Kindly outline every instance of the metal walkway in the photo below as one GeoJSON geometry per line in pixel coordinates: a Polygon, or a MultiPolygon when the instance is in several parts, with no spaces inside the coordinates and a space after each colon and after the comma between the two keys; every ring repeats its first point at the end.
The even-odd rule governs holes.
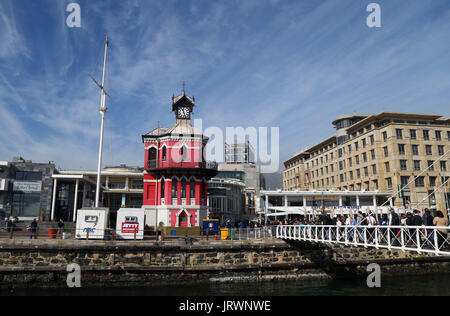
{"type": "Polygon", "coordinates": [[[450,227],[400,226],[340,226],[318,225],[280,225],[276,227],[276,238],[287,240],[307,241],[308,242],[318,243],[341,244],[349,246],[361,246],[367,248],[371,247],[378,249],[395,249],[405,251],[411,251],[419,253],[431,253],[439,256],[443,255],[450,256],[450,240],[448,234],[450,227]]]}

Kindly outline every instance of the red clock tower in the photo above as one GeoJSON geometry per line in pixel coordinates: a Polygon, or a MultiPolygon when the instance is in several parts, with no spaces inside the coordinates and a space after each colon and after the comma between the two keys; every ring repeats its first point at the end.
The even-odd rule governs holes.
{"type": "Polygon", "coordinates": [[[217,164],[206,160],[206,145],[209,139],[204,136],[191,125],[191,116],[195,103],[195,98],[187,96],[184,92],[180,95],[172,98],[172,109],[176,117],[175,125],[169,128],[159,127],[142,137],[145,148],[143,207],[146,215],[146,224],[150,226],[162,225],[166,227],[196,227],[201,226],[201,221],[207,217],[207,181],[217,174],[217,164]]]}

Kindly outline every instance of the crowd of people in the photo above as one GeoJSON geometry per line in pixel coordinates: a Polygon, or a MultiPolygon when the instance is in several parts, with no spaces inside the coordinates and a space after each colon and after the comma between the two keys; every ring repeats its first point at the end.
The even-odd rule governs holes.
{"type": "MultiPolygon", "coordinates": [[[[448,235],[449,229],[443,228],[449,226],[448,218],[440,211],[436,212],[434,217],[429,209],[424,209],[423,212],[416,210],[399,215],[391,208],[389,214],[377,215],[372,212],[366,214],[360,211],[353,215],[337,215],[335,218],[330,215],[319,215],[309,218],[302,216],[296,219],[286,219],[269,221],[268,225],[321,225],[341,227],[350,227],[347,231],[347,237],[350,242],[356,238],[358,242],[364,242],[363,229],[360,227],[367,226],[367,238],[370,243],[374,241],[374,226],[394,226],[394,228],[390,228],[390,234],[393,246],[399,243],[401,231],[400,227],[404,226],[417,227],[427,226],[444,227],[437,230],[437,234],[438,244],[440,249],[450,249],[450,244],[448,240],[448,235]]],[[[413,243],[415,238],[416,228],[407,229],[404,238],[407,244],[413,243]]],[[[426,236],[426,244],[434,247],[434,237],[433,230],[427,229],[422,236],[426,236]]]]}

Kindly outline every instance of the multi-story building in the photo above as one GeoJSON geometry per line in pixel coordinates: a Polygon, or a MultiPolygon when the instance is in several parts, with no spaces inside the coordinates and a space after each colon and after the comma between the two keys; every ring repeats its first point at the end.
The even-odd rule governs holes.
{"type": "MultiPolygon", "coordinates": [[[[57,173],[53,174],[53,187],[57,189],[53,193],[53,198],[51,210],[51,220],[63,219],[65,221],[76,221],[76,210],[85,207],[93,207],[95,199],[95,195],[97,175],[97,171],[85,171],[81,170],[75,171],[61,170],[57,173]]],[[[122,164],[118,166],[105,167],[102,171],[101,176],[101,205],[109,208],[112,223],[115,222],[116,211],[122,207],[131,208],[139,208],[142,206],[143,186],[143,173],[144,169],[141,167],[132,167],[122,164]]]]}
{"type": "Polygon", "coordinates": [[[394,205],[398,207],[427,208],[444,211],[449,208],[450,195],[449,191],[450,163],[450,119],[436,115],[383,112],[375,115],[348,115],[337,118],[333,123],[336,130],[335,135],[313,146],[301,151],[285,162],[285,170],[283,174],[283,190],[308,190],[377,191],[391,194],[394,198],[394,205]]]}
{"type": "Polygon", "coordinates": [[[175,124],[170,128],[157,128],[142,137],[145,148],[145,160],[143,205],[146,215],[146,223],[150,226],[179,227],[201,227],[203,219],[207,218],[207,182],[217,174],[217,163],[206,162],[206,145],[209,139],[191,125],[191,114],[195,105],[195,99],[186,95],[183,90],[183,93],[172,99],[172,110],[177,118],[175,124]]]}
{"type": "Polygon", "coordinates": [[[53,163],[34,163],[29,160],[25,160],[21,157],[14,157],[11,162],[0,162],[0,211],[2,216],[8,214],[12,216],[17,217],[21,220],[31,220],[39,218],[41,216],[49,217],[49,212],[51,203],[53,186],[52,175],[57,172],[53,163]]]}
{"type": "Polygon", "coordinates": [[[217,177],[212,179],[208,182],[208,199],[209,205],[208,213],[208,218],[213,219],[218,219],[223,226],[228,220],[233,223],[241,219],[244,212],[245,204],[245,197],[244,195],[245,185],[241,180],[233,178],[221,178],[217,177]]]}
{"type": "Polygon", "coordinates": [[[260,167],[256,164],[219,164],[218,169],[218,173],[217,178],[230,179],[236,179],[242,181],[245,185],[244,192],[245,200],[244,211],[241,216],[246,219],[250,219],[256,216],[258,205],[258,200],[257,198],[261,189],[264,189],[264,180],[263,176],[260,172],[260,167]]]}
{"type": "Polygon", "coordinates": [[[225,143],[225,163],[230,164],[255,164],[255,154],[253,146],[248,141],[244,143],[235,143],[231,144],[225,143]]]}

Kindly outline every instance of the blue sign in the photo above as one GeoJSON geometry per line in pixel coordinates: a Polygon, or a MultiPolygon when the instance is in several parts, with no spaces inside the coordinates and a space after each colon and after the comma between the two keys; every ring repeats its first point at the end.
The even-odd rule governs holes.
{"type": "Polygon", "coordinates": [[[220,232],[219,221],[220,220],[203,220],[203,222],[202,231],[205,232],[213,233],[220,232]]]}

